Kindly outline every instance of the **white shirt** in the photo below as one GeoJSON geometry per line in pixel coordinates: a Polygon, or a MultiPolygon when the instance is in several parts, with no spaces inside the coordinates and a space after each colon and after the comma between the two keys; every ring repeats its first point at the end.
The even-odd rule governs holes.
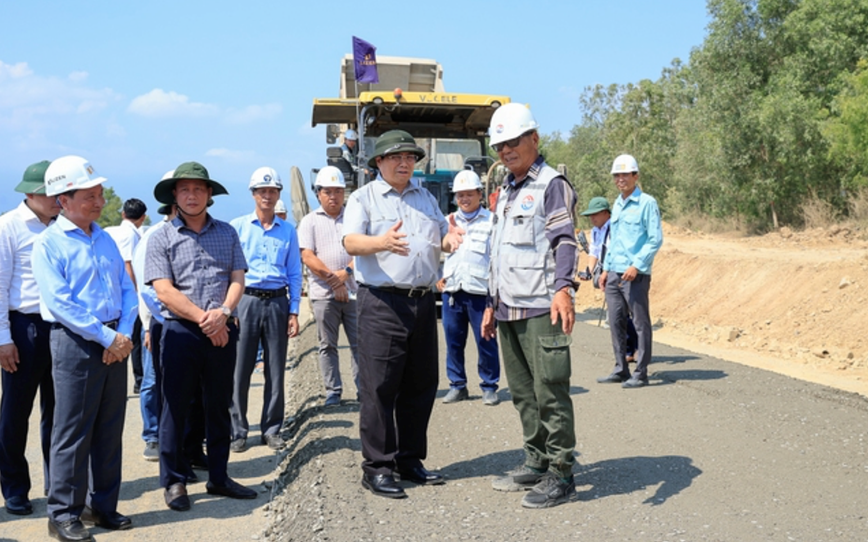
{"type": "Polygon", "coordinates": [[[38,288],[32,272],[31,257],[33,243],[38,234],[47,228],[30,208],[23,201],[16,209],[0,216],[0,345],[12,344],[9,320],[9,310],[29,314],[38,314],[40,297],[38,288]]]}
{"type": "Polygon", "coordinates": [[[148,240],[162,227],[168,222],[164,220],[148,228],[142,235],[133,253],[133,257],[131,264],[135,276],[139,302],[138,307],[139,317],[142,323],[143,327],[147,330],[150,324],[150,319],[153,313],[151,307],[153,302],[156,297],[153,287],[144,283],[144,271],[148,240]]]}
{"type": "Polygon", "coordinates": [[[111,236],[118,248],[124,261],[131,262],[136,246],[141,238],[142,233],[131,221],[124,219],[119,226],[114,226],[105,228],[105,232],[111,236]]]}

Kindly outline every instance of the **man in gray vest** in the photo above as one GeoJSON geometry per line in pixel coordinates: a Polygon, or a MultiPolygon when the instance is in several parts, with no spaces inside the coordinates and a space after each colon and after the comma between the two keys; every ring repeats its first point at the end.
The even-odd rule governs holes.
{"type": "Polygon", "coordinates": [[[527,107],[516,102],[499,107],[492,117],[489,133],[491,146],[510,171],[497,198],[491,247],[490,306],[483,317],[482,332],[486,338],[495,338],[494,321],[498,320],[503,362],[514,404],[519,413],[523,429],[526,458],[524,464],[493,482],[494,489],[506,491],[530,490],[521,505],[528,508],[547,508],[575,500],[576,493],[573,475],[575,436],[573,407],[570,395],[571,362],[569,350],[574,319],[574,281],[577,245],[573,224],[576,195],[568,180],[546,164],[539,152],[538,124],[527,107]]]}

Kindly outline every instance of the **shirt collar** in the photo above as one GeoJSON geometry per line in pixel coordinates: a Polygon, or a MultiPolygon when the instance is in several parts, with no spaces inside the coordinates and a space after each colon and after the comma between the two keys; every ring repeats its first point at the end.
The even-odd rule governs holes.
{"type": "MultiPolygon", "coordinates": [[[[61,214],[56,217],[56,222],[61,230],[68,232],[78,230],[83,232],[83,230],[78,226],[61,214]]],[[[95,238],[98,233],[102,231],[102,228],[95,222],[91,222],[91,237],[95,238]]]]}
{"type": "Polygon", "coordinates": [[[516,189],[529,180],[536,180],[540,174],[544,161],[544,157],[540,154],[531,166],[526,175],[522,180],[516,181],[515,176],[512,172],[508,174],[504,182],[504,188],[516,189]]]}
{"type": "Polygon", "coordinates": [[[342,206],[339,214],[335,217],[333,217],[324,211],[321,205],[320,207],[314,210],[314,213],[322,215],[335,220],[339,220],[343,217],[345,206],[342,206]]]}
{"type": "MultiPolygon", "coordinates": [[[[398,192],[394,188],[379,175],[378,176],[375,182],[374,188],[380,195],[384,195],[391,191],[398,192]]],[[[419,179],[412,176],[407,186],[404,190],[402,194],[412,190],[417,190],[421,188],[421,183],[419,179]]]]}
{"type": "MultiPolygon", "coordinates": [[[[178,215],[170,222],[178,232],[183,228],[189,229],[184,221],[182,220],[180,215],[178,215]]],[[[213,222],[213,220],[209,213],[206,216],[206,220],[204,225],[202,229],[199,233],[200,234],[207,230],[213,222]]]]}
{"type": "Polygon", "coordinates": [[[626,198],[623,198],[623,195],[619,195],[619,199],[621,199],[625,203],[627,199],[628,200],[638,201],[640,196],[641,196],[642,192],[641,188],[637,185],[636,186],[634,190],[631,195],[626,198]]]}
{"type": "MultiPolygon", "coordinates": [[[[249,215],[248,218],[251,223],[261,226],[261,223],[255,211],[249,215]]],[[[280,217],[275,214],[272,224],[272,227],[279,226],[284,222],[280,217]]]]}

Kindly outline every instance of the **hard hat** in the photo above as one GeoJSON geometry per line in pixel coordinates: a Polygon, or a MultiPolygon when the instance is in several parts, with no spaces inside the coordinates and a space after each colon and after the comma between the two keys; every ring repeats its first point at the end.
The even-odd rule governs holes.
{"type": "Polygon", "coordinates": [[[529,108],[523,104],[512,102],[501,106],[496,109],[491,119],[489,131],[489,145],[492,146],[496,144],[516,138],[532,130],[537,130],[540,126],[535,120],[529,108]]]}
{"type": "Polygon", "coordinates": [[[107,179],[97,174],[91,164],[84,157],[69,155],[54,160],[48,167],[45,172],[46,195],[55,196],[73,190],[87,189],[104,183],[107,179]]]}
{"type": "Polygon", "coordinates": [[[168,171],[162,176],[161,181],[167,180],[172,178],[174,177],[175,169],[173,169],[168,171]]]}
{"type": "Polygon", "coordinates": [[[425,158],[425,151],[417,145],[414,137],[405,131],[396,129],[381,134],[377,139],[375,145],[374,153],[368,161],[368,165],[373,168],[377,167],[376,158],[383,156],[405,152],[414,154],[419,161],[425,158]]]}
{"type": "Polygon", "coordinates": [[[48,160],[29,165],[23,175],[22,181],[16,186],[15,191],[20,193],[31,194],[36,194],[45,195],[45,172],[50,164],[48,160]]]}
{"type": "Polygon", "coordinates": [[[626,154],[622,154],[615,159],[612,166],[611,174],[622,173],[628,173],[639,172],[638,164],[636,160],[633,156],[626,154]]]}
{"type": "Polygon", "coordinates": [[[277,172],[273,168],[267,167],[259,167],[251,176],[248,188],[253,191],[259,188],[270,187],[282,190],[283,187],[282,182],[277,172]]]}
{"type": "Polygon", "coordinates": [[[455,177],[452,184],[452,193],[469,190],[480,190],[483,188],[479,177],[475,172],[468,170],[461,170],[455,177]]]}
{"type": "Polygon", "coordinates": [[[282,199],[279,199],[275,205],[274,212],[277,213],[288,213],[287,208],[285,204],[282,199]]]}
{"type": "Polygon", "coordinates": [[[347,140],[358,140],[358,135],[356,131],[352,129],[347,129],[344,134],[344,138],[347,140]]]}
{"type": "Polygon", "coordinates": [[[345,180],[341,171],[336,166],[326,166],[321,168],[317,174],[314,185],[316,187],[334,187],[345,188],[345,180]]]}

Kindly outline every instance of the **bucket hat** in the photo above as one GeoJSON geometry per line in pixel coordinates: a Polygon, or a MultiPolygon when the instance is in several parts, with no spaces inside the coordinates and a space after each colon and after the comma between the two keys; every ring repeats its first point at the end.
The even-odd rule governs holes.
{"type": "Polygon", "coordinates": [[[586,216],[592,215],[602,211],[606,211],[610,210],[610,206],[608,200],[603,197],[594,197],[589,201],[588,209],[581,213],[581,215],[586,216]]]}
{"type": "Polygon", "coordinates": [[[404,152],[414,153],[419,161],[425,157],[425,151],[417,145],[414,138],[408,133],[402,130],[391,130],[380,135],[376,141],[374,155],[369,159],[368,164],[371,167],[376,167],[376,158],[383,156],[404,152]]]}
{"type": "Polygon", "coordinates": [[[212,196],[223,195],[228,195],[228,192],[223,185],[211,179],[206,168],[199,163],[191,161],[179,165],[175,170],[173,176],[162,180],[157,184],[154,190],[154,196],[157,201],[163,204],[171,204],[176,202],[172,193],[177,181],[185,179],[203,180],[212,190],[212,196]]]}

